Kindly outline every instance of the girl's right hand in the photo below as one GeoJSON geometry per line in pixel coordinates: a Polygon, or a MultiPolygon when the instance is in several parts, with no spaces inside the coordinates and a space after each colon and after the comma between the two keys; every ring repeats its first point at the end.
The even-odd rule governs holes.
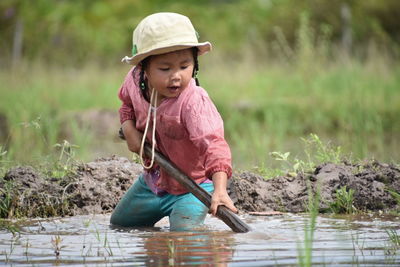
{"type": "Polygon", "coordinates": [[[143,134],[135,128],[134,123],[132,120],[126,120],[122,125],[122,131],[124,136],[127,143],[128,149],[133,152],[139,154],[140,150],[140,147],[143,134]]]}

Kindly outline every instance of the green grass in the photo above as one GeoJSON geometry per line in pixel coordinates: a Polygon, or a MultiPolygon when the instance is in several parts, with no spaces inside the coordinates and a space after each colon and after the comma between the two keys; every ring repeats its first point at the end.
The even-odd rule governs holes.
{"type": "Polygon", "coordinates": [[[330,204],[330,208],[333,213],[339,213],[352,214],[357,212],[357,210],[354,206],[353,204],[354,200],[354,190],[349,188],[348,190],[345,185],[342,187],[336,190],[335,196],[336,198],[334,202],[330,204]]]}
{"type": "Polygon", "coordinates": [[[82,149],[78,149],[78,157],[88,158],[90,153],[87,149],[90,143],[87,139],[87,133],[82,129],[77,129],[76,122],[68,120],[71,113],[93,108],[103,108],[114,109],[118,108],[117,90],[127,69],[111,70],[104,70],[97,66],[86,66],[82,70],[58,67],[54,68],[37,63],[23,66],[14,71],[7,71],[0,74],[1,85],[0,90],[0,112],[7,117],[9,128],[9,135],[3,144],[3,149],[7,148],[7,159],[25,162],[39,161],[48,154],[59,155],[58,148],[53,146],[64,141],[61,139],[65,127],[72,129],[72,143],[76,144],[82,149]]]}
{"type": "Polygon", "coordinates": [[[208,80],[205,84],[224,116],[228,139],[234,144],[234,155],[244,162],[252,161],[255,165],[263,159],[271,161],[267,154],[272,151],[290,151],[295,154],[302,154],[300,138],[315,132],[325,142],[331,140],[344,149],[345,154],[353,154],[356,158],[373,157],[386,161],[398,161],[400,156],[396,148],[399,144],[400,125],[399,121],[400,107],[400,70],[398,65],[392,67],[375,65],[371,62],[363,65],[354,60],[349,63],[340,63],[321,65],[319,69],[311,73],[304,73],[302,69],[294,66],[271,65],[255,66],[251,69],[244,68],[236,71],[220,73],[207,73],[213,80],[208,80]]]}
{"type": "MultiPolygon", "coordinates": [[[[323,141],[341,147],[344,154],[350,154],[355,158],[374,158],[384,161],[400,162],[400,89],[400,64],[382,64],[379,60],[370,59],[365,62],[351,59],[305,67],[296,63],[291,64],[272,62],[257,63],[249,62],[226,64],[210,54],[201,58],[200,82],[207,90],[224,118],[226,137],[232,149],[235,168],[251,168],[255,166],[272,166],[276,163],[269,153],[275,151],[290,151],[293,158],[307,159],[301,138],[306,138],[313,132],[323,141]]],[[[115,68],[104,68],[94,65],[86,65],[79,69],[46,66],[40,63],[32,64],[14,70],[0,73],[0,112],[7,117],[10,130],[9,138],[2,143],[1,163],[3,167],[6,162],[23,162],[42,161],[44,156],[51,155],[58,156],[59,152],[54,145],[62,142],[62,130],[65,124],[74,129],[72,137],[67,141],[79,147],[76,151],[76,158],[90,161],[93,157],[91,141],[97,137],[91,137],[88,132],[75,126],[73,121],[64,122],[68,114],[89,109],[111,109],[116,111],[119,106],[117,92],[129,67],[115,64],[115,68]]],[[[111,140],[104,140],[104,144],[114,142],[111,140]]]]}

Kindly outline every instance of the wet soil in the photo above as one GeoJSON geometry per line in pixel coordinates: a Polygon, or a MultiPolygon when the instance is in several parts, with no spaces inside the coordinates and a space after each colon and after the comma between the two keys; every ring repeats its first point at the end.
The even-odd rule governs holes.
{"type": "Polygon", "coordinates": [[[234,198],[238,208],[245,211],[266,211],[303,212],[307,210],[308,194],[310,187],[314,194],[320,191],[320,201],[319,205],[320,211],[325,211],[329,209],[331,203],[336,200],[336,191],[346,185],[347,190],[354,189],[354,200],[353,204],[356,209],[362,211],[381,211],[386,212],[399,209],[399,204],[396,200],[392,192],[399,194],[400,190],[400,170],[398,166],[372,161],[369,162],[354,164],[344,162],[340,164],[327,163],[317,166],[313,173],[299,173],[296,177],[290,176],[282,176],[266,180],[262,177],[253,173],[248,172],[244,172],[237,175],[232,180],[232,198],[234,198]]]}
{"type": "MultiPolygon", "coordinates": [[[[400,193],[400,171],[399,166],[371,161],[355,164],[344,162],[340,164],[326,163],[316,167],[312,173],[300,173],[295,176],[283,176],[267,179],[257,174],[250,172],[235,173],[230,181],[229,192],[237,207],[242,213],[267,211],[300,212],[306,212],[309,188],[315,192],[319,190],[321,197],[320,207],[321,211],[327,210],[329,206],[336,198],[336,190],[343,187],[354,190],[354,208],[363,211],[382,211],[399,210],[399,205],[394,195],[400,193]]],[[[101,158],[92,162],[77,165],[74,173],[62,179],[49,177],[29,166],[22,166],[11,168],[0,181],[0,197],[3,201],[7,199],[11,212],[2,212],[1,217],[11,217],[15,215],[31,217],[40,217],[66,215],[102,214],[111,212],[120,199],[142,170],[141,166],[122,157],[113,156],[105,158],[101,158]]]]}

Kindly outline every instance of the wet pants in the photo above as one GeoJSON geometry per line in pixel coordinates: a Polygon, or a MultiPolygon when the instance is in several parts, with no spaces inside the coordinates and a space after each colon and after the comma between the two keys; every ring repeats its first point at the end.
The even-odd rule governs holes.
{"type": "MultiPolygon", "coordinates": [[[[167,194],[160,196],[153,193],[144,180],[143,175],[140,175],[139,177],[122,198],[116,207],[111,217],[111,224],[126,227],[137,227],[152,226],[165,216],[169,216],[170,230],[175,231],[180,231],[191,230],[202,225],[209,209],[199,200],[193,194],[189,193],[178,195],[167,194]]],[[[211,194],[214,188],[212,183],[203,183],[199,185],[211,194]]]]}

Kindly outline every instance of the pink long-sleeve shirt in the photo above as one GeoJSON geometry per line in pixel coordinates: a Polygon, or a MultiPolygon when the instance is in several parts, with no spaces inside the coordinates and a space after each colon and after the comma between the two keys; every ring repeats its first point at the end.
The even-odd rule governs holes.
{"type": "MultiPolygon", "coordinates": [[[[177,97],[163,99],[157,108],[156,125],[156,148],[180,169],[197,183],[201,183],[207,179],[211,179],[213,174],[220,171],[227,173],[228,179],[232,173],[230,148],[225,139],[223,121],[215,106],[204,89],[195,85],[193,78],[186,89],[177,97]]],[[[119,91],[119,98],[123,101],[119,111],[121,124],[127,120],[133,120],[137,130],[144,132],[149,104],[143,97],[132,76],[133,68],[127,75],[119,91]]],[[[161,174],[156,186],[160,189],[175,195],[187,193],[186,189],[161,169],[161,174]]],[[[151,141],[151,128],[147,135],[147,141],[151,141]]]]}

